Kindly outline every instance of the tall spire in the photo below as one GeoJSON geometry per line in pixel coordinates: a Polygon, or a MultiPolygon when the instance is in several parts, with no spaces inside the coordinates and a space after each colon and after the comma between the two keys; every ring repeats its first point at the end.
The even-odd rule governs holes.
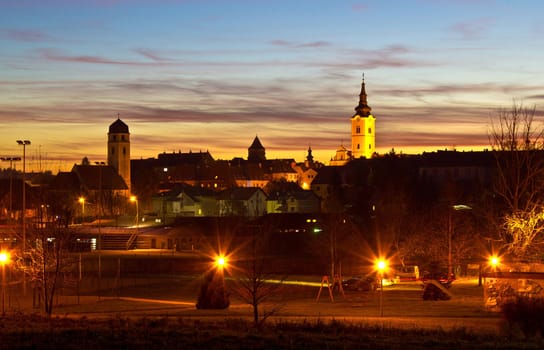
{"type": "Polygon", "coordinates": [[[365,87],[364,72],[363,74],[362,81],[359,103],[357,107],[355,107],[356,115],[363,117],[370,115],[371,108],[368,104],[367,100],[367,96],[365,87]]]}

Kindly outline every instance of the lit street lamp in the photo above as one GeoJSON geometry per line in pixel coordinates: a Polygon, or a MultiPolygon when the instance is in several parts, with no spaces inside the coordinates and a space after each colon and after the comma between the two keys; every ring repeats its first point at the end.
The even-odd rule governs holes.
{"type": "Polygon", "coordinates": [[[2,267],[2,316],[5,316],[5,295],[6,285],[5,281],[6,277],[5,272],[5,265],[9,264],[10,262],[10,257],[9,253],[5,252],[0,252],[0,264],[2,267]]]}
{"type": "Polygon", "coordinates": [[[225,256],[219,255],[221,256],[217,256],[215,260],[215,265],[218,269],[222,271],[226,265],[227,263],[227,259],[225,256]]]}
{"type": "Polygon", "coordinates": [[[130,201],[135,203],[136,207],[136,226],[138,229],[139,225],[139,215],[138,198],[135,196],[131,196],[130,199],[130,201]]]}
{"type": "Polygon", "coordinates": [[[500,264],[500,257],[499,257],[495,255],[489,257],[489,265],[494,269],[492,270],[497,271],[498,268],[500,264]]]}
{"type": "Polygon", "coordinates": [[[78,200],[79,203],[81,204],[82,208],[81,222],[83,225],[85,214],[85,198],[83,197],[79,197],[78,200]]]}
{"type": "Polygon", "coordinates": [[[380,316],[383,317],[383,281],[386,269],[387,269],[387,263],[384,259],[380,259],[376,261],[376,268],[379,273],[380,281],[380,316]]]}

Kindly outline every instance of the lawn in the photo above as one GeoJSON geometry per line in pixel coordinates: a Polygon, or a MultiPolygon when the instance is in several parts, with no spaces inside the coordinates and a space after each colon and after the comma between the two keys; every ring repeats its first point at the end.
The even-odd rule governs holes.
{"type": "MultiPolygon", "coordinates": [[[[537,349],[544,348],[542,337],[525,339],[519,331],[509,329],[498,313],[489,311],[484,308],[482,287],[474,280],[459,280],[451,286],[452,299],[445,301],[426,301],[422,299],[422,289],[420,283],[406,283],[384,287],[383,304],[380,308],[380,291],[334,293],[334,301],[330,300],[327,289],[323,290],[320,299],[316,301],[320,278],[309,276],[289,279],[294,283],[285,285],[262,306],[267,310],[280,305],[279,311],[257,330],[251,324],[251,308],[231,294],[231,306],[225,310],[197,310],[195,305],[200,285],[200,275],[171,275],[159,277],[132,277],[114,281],[103,280],[104,287],[99,296],[86,293],[59,296],[53,319],[42,318],[34,310],[10,308],[0,327],[1,348],[28,348],[45,349],[64,348],[85,349],[98,348],[103,349],[134,348],[138,349],[201,348],[230,349],[309,349],[318,348],[341,349],[369,348],[376,349],[434,349],[438,348],[507,349],[514,348],[537,349]],[[293,281],[316,282],[308,284],[293,281]]],[[[233,280],[227,280],[227,285],[234,286],[233,280]]]]}

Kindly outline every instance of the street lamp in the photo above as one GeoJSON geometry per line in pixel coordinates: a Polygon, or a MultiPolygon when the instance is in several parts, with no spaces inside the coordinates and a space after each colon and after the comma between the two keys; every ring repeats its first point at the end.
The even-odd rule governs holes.
{"type": "MultiPolygon", "coordinates": [[[[452,278],[453,274],[452,263],[452,237],[453,233],[452,214],[452,210],[449,210],[448,231],[448,280],[452,278]]],[[[464,211],[473,209],[469,206],[464,204],[458,204],[456,205],[452,205],[451,208],[452,209],[456,211],[464,211]]]]}
{"type": "Polygon", "coordinates": [[[26,162],[26,146],[31,144],[31,140],[16,140],[17,144],[23,146],[23,161],[22,184],[22,241],[23,239],[22,250],[24,254],[26,247],[26,225],[25,221],[26,217],[26,205],[25,184],[26,162]]]}
{"type": "Polygon", "coordinates": [[[102,244],[101,223],[101,219],[103,207],[102,198],[103,200],[102,193],[102,168],[105,164],[105,162],[94,162],[99,167],[99,171],[98,198],[97,202],[98,204],[98,245],[97,243],[98,251],[98,298],[100,301],[101,295],[101,256],[102,244]]]}
{"type": "Polygon", "coordinates": [[[227,262],[227,258],[225,257],[226,256],[220,255],[216,257],[215,261],[215,265],[218,269],[222,271],[226,266],[227,262]]]}
{"type": "Polygon", "coordinates": [[[78,200],[78,202],[81,204],[82,208],[81,222],[83,225],[85,213],[85,199],[84,197],[79,197],[78,200]]]}
{"type": "Polygon", "coordinates": [[[489,257],[489,265],[494,269],[492,270],[496,271],[500,264],[500,257],[494,255],[489,257]]]}
{"type": "Polygon", "coordinates": [[[138,229],[139,225],[139,215],[138,198],[135,196],[131,196],[130,199],[130,201],[135,203],[136,207],[136,226],[138,229]]]}
{"type": "Polygon", "coordinates": [[[383,281],[386,269],[387,269],[387,264],[386,260],[382,259],[378,259],[376,262],[376,268],[379,273],[380,281],[380,316],[383,317],[383,281]]]}
{"type": "Polygon", "coordinates": [[[9,253],[5,252],[0,252],[0,264],[2,267],[2,316],[5,316],[5,291],[6,287],[5,278],[6,280],[5,271],[5,265],[9,264],[10,260],[10,256],[9,253]]]}

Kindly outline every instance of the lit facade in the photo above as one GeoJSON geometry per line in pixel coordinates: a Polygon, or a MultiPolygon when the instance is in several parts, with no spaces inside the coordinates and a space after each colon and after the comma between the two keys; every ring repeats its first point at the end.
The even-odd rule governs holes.
{"type": "Polygon", "coordinates": [[[359,103],[355,109],[356,113],[351,117],[351,134],[352,148],[351,155],[353,159],[362,158],[371,159],[375,152],[375,118],[371,113],[371,108],[367,102],[367,96],[365,88],[365,82],[363,78],[361,89],[359,103]]]}

